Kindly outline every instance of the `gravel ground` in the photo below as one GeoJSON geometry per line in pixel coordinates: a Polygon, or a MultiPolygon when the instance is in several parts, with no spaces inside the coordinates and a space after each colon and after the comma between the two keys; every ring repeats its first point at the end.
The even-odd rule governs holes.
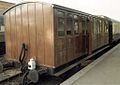
{"type": "MultiPolygon", "coordinates": [[[[50,76],[46,75],[42,76],[40,76],[39,81],[37,84],[29,84],[32,85],[59,85],[61,83],[62,79],[60,78],[50,76]]],[[[20,85],[20,82],[22,78],[20,77],[22,76],[18,76],[13,78],[12,78],[0,83],[0,85],[20,85]]]]}

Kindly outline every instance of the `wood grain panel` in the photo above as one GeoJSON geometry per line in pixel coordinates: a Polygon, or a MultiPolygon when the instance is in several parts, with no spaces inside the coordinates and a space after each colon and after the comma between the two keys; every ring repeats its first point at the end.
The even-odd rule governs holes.
{"type": "Polygon", "coordinates": [[[36,6],[36,14],[35,12],[36,16],[35,14],[36,18],[36,29],[37,43],[37,49],[36,47],[37,51],[37,63],[44,64],[45,64],[45,59],[44,52],[45,54],[44,49],[44,38],[45,40],[44,36],[44,32],[43,19],[43,13],[42,4],[36,3],[35,8],[36,6]]]}
{"type": "Polygon", "coordinates": [[[22,26],[22,15],[20,14],[22,14],[21,10],[22,12],[21,7],[22,6],[20,6],[16,8],[16,32],[17,34],[16,35],[17,39],[16,37],[17,43],[17,50],[15,51],[18,51],[17,54],[18,52],[17,56],[19,56],[22,48],[22,42],[23,44],[22,39],[23,41],[22,33],[23,35],[22,26]]]}
{"type": "Polygon", "coordinates": [[[73,37],[67,37],[66,41],[67,45],[66,43],[67,49],[67,58],[66,62],[68,62],[72,60],[73,60],[74,57],[73,52],[74,54],[73,43],[74,42],[73,37]]]}
{"type": "Polygon", "coordinates": [[[10,30],[10,20],[9,13],[8,11],[5,15],[5,39],[6,43],[5,41],[6,45],[6,58],[11,58],[12,57],[11,54],[11,37],[10,33],[11,35],[10,30]]]}
{"type": "Polygon", "coordinates": [[[66,63],[67,59],[66,52],[66,39],[64,38],[59,38],[57,39],[56,40],[56,44],[55,55],[56,53],[55,58],[56,58],[55,61],[55,65],[58,66],[62,65],[62,64],[66,63]]]}
{"type": "Polygon", "coordinates": [[[56,55],[55,56],[57,57],[55,63],[56,68],[57,67],[61,65],[65,64],[67,59],[66,58],[66,50],[62,50],[64,51],[56,51],[56,55]]]}
{"type": "Polygon", "coordinates": [[[11,43],[12,56],[15,60],[17,55],[16,48],[16,28],[15,15],[15,8],[10,11],[10,15],[11,29],[11,42],[12,44],[11,43]]]}
{"type": "Polygon", "coordinates": [[[29,3],[28,6],[28,13],[29,27],[29,37],[30,45],[29,50],[31,59],[33,57],[35,60],[36,58],[36,32],[35,19],[35,3],[29,3]]]}
{"type": "Polygon", "coordinates": [[[37,60],[38,65],[42,64],[42,65],[54,67],[55,63],[54,58],[54,38],[53,19],[53,9],[51,5],[44,4],[38,3],[34,3],[34,2],[32,3],[28,3],[19,5],[13,8],[6,13],[7,22],[6,23],[7,27],[6,35],[7,53],[7,57],[10,58],[19,60],[18,59],[22,46],[22,45],[24,42],[27,46],[28,44],[28,51],[29,53],[26,60],[25,61],[27,62],[29,58],[33,58],[32,57],[37,60]],[[10,16],[9,14],[10,11],[10,16]]]}
{"type": "Polygon", "coordinates": [[[80,57],[81,51],[81,40],[80,36],[81,38],[80,34],[78,37],[77,35],[74,39],[75,44],[74,45],[74,58],[73,59],[80,57]]]}
{"type": "Polygon", "coordinates": [[[47,65],[54,66],[54,50],[52,49],[54,49],[53,34],[53,11],[51,5],[46,5],[48,4],[44,5],[43,6],[44,21],[44,30],[45,44],[45,64],[47,65]]]}
{"type": "MultiPolygon", "coordinates": [[[[22,42],[20,46],[22,46],[23,43],[26,43],[24,44],[28,46],[28,49],[29,50],[30,50],[29,47],[30,49],[29,45],[30,46],[29,42],[29,38],[33,35],[31,34],[29,34],[29,30],[32,30],[28,28],[30,28],[28,21],[29,17],[28,19],[28,4],[25,4],[21,6],[21,13],[22,17],[21,15],[22,19],[22,25],[21,23],[22,27],[21,29],[22,35],[22,42]]],[[[29,51],[28,50],[28,54],[26,57],[28,62],[29,57],[30,59],[29,55],[29,51]]],[[[34,29],[33,27],[32,29],[34,29]]],[[[33,45],[34,45],[34,44],[33,43],[33,45]]]]}

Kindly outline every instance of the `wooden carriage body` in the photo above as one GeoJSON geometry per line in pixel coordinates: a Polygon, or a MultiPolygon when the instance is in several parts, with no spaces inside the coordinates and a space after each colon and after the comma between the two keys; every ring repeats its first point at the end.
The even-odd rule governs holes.
{"type": "MultiPolygon", "coordinates": [[[[97,26],[95,29],[94,24],[96,24],[93,19],[95,19],[93,15],[89,14],[79,11],[56,5],[53,5],[40,2],[26,2],[28,3],[24,3],[16,5],[7,10],[4,14],[5,18],[5,25],[6,31],[5,29],[6,47],[6,58],[12,60],[18,60],[21,51],[22,45],[23,43],[28,46],[28,52],[25,60],[27,63],[30,58],[34,58],[36,61],[38,65],[42,65],[47,67],[54,68],[58,67],[74,60],[80,58],[80,56],[87,54],[91,54],[93,50],[95,50],[109,43],[107,42],[101,42],[103,44],[98,44],[100,43],[100,39],[106,41],[108,39],[103,38],[106,37],[102,35],[103,39],[98,37],[98,34],[100,34],[100,32],[97,34],[95,30],[94,29],[98,30],[97,26]]],[[[100,26],[103,24],[101,23],[102,24],[98,26],[100,26]]]]}

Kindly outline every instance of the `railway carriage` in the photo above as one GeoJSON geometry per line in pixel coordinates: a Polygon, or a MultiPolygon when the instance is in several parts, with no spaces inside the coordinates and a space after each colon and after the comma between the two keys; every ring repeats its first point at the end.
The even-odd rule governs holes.
{"type": "Polygon", "coordinates": [[[21,48],[23,43],[28,46],[28,50],[27,61],[31,58],[37,59],[36,60],[36,62],[40,65],[49,66],[47,67],[55,68],[67,63],[79,57],[84,54],[91,53],[91,47],[90,43],[92,24],[90,19],[92,15],[82,12],[56,5],[51,5],[44,3],[39,3],[31,2],[29,3],[23,3],[15,6],[9,9],[4,13],[5,17],[6,35],[6,58],[11,59],[18,60],[18,56],[20,55],[21,48]]]}
{"type": "Polygon", "coordinates": [[[112,33],[113,37],[112,35],[113,39],[113,42],[118,41],[119,41],[120,37],[120,22],[115,20],[111,20],[112,22],[112,33]]]}
{"type": "Polygon", "coordinates": [[[105,16],[98,16],[104,19],[105,21],[106,19],[107,24],[108,24],[106,28],[107,30],[105,31],[108,31],[108,35],[107,33],[109,39],[105,41],[109,41],[109,44],[113,44],[117,42],[119,42],[120,38],[120,22],[118,21],[105,16]]]}
{"type": "Polygon", "coordinates": [[[92,46],[93,50],[93,51],[99,49],[108,45],[109,45],[110,41],[109,43],[109,33],[110,29],[109,28],[109,24],[110,24],[108,19],[102,18],[104,17],[95,16],[94,21],[93,19],[94,24],[93,22],[93,28],[91,34],[92,32],[92,39],[93,45],[92,43],[93,48],[92,46]]]}
{"type": "Polygon", "coordinates": [[[65,71],[69,70],[70,67],[78,65],[78,63],[76,64],[80,59],[85,58],[85,57],[102,48],[111,44],[116,39],[120,40],[118,31],[120,26],[117,22],[115,23],[110,19],[104,17],[96,16],[87,13],[72,9],[57,5],[53,4],[49,4],[41,2],[25,2],[27,3],[22,3],[14,6],[10,8],[5,12],[4,11],[5,21],[5,26],[6,32],[5,30],[6,51],[6,59],[19,62],[23,65],[23,61],[25,62],[24,64],[26,64],[29,60],[29,59],[33,60],[34,59],[38,67],[44,67],[47,72],[48,73],[52,75],[59,75],[65,72],[65,71]]]}

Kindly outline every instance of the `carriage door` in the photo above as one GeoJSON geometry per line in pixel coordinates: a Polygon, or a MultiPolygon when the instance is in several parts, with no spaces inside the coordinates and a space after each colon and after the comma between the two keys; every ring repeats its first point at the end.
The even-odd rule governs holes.
{"type": "Polygon", "coordinates": [[[66,41],[67,45],[66,43],[67,47],[67,60],[68,62],[74,59],[74,54],[73,56],[74,52],[74,47],[73,49],[74,45],[73,34],[73,14],[68,12],[67,11],[66,18],[66,41]]]}
{"type": "Polygon", "coordinates": [[[92,25],[93,27],[92,23],[92,19],[93,18],[89,17],[87,19],[87,33],[86,31],[87,35],[86,39],[87,38],[86,40],[88,42],[86,43],[87,45],[87,50],[88,54],[91,54],[92,52],[92,25]]]}
{"type": "Polygon", "coordinates": [[[55,61],[56,66],[59,66],[65,63],[66,63],[66,44],[65,29],[65,12],[61,10],[58,9],[54,12],[56,12],[56,16],[55,21],[56,25],[55,23],[56,28],[55,31],[56,29],[55,36],[55,46],[56,44],[55,48],[56,62],[55,61]]]}
{"type": "Polygon", "coordinates": [[[109,25],[108,29],[109,31],[109,44],[111,44],[113,39],[112,34],[113,36],[112,31],[112,21],[108,21],[109,25]]]}
{"type": "Polygon", "coordinates": [[[82,26],[81,28],[82,25],[80,17],[77,15],[72,16],[74,17],[74,54],[75,58],[76,58],[80,57],[81,53],[81,47],[82,47],[81,43],[82,39],[81,34],[81,30],[82,26]]]}
{"type": "Polygon", "coordinates": [[[83,55],[88,53],[89,46],[88,42],[89,44],[89,37],[88,32],[88,28],[87,24],[88,26],[87,17],[83,16],[82,19],[82,53],[83,55]]]}

